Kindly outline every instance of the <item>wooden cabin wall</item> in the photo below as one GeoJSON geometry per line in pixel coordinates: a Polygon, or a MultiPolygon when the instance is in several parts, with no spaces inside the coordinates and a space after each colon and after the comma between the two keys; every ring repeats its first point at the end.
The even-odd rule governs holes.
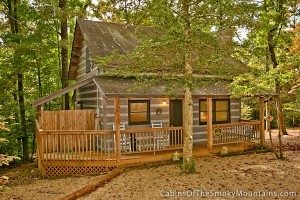
{"type": "MultiPolygon", "coordinates": [[[[163,102],[164,98],[151,98],[150,101],[150,123],[155,122],[162,122],[164,127],[168,127],[169,125],[169,103],[166,98],[167,103],[163,105],[163,102]],[[162,110],[162,114],[160,115],[156,114],[156,110],[157,108],[161,108],[162,110]]],[[[120,122],[121,124],[125,124],[126,129],[134,129],[151,128],[151,124],[143,125],[129,125],[128,122],[128,102],[129,98],[120,98],[120,122]]],[[[106,100],[104,100],[106,109],[105,108],[106,113],[104,117],[106,118],[106,123],[102,125],[104,129],[107,128],[105,129],[111,130],[113,126],[114,120],[114,98],[109,98],[106,100]]],[[[130,98],[130,100],[149,100],[149,98],[130,98]]]]}
{"type": "Polygon", "coordinates": [[[91,83],[78,89],[76,95],[77,105],[77,109],[96,109],[97,107],[97,87],[95,83],[91,83]]]}
{"type": "MultiPolygon", "coordinates": [[[[194,139],[194,143],[206,143],[207,139],[207,129],[206,131],[207,126],[205,125],[199,125],[199,100],[198,98],[196,99],[197,98],[193,99],[194,108],[193,115],[193,123],[194,139]]],[[[230,119],[232,123],[237,122],[239,122],[241,114],[241,101],[238,99],[230,99],[230,119]]]]}
{"type": "MultiPolygon", "coordinates": [[[[169,127],[169,102],[167,98],[167,104],[163,104],[163,98],[150,98],[150,107],[151,111],[150,120],[152,122],[163,122],[163,127],[169,127]],[[162,109],[162,114],[157,116],[156,112],[157,107],[162,109]]],[[[194,120],[193,124],[194,136],[194,143],[205,143],[207,139],[206,125],[199,125],[199,99],[195,98],[193,101],[194,105],[194,120]]],[[[151,127],[151,124],[145,125],[128,125],[128,98],[120,98],[120,123],[125,125],[126,129],[148,128],[151,127]]],[[[102,129],[106,129],[111,130],[114,122],[114,98],[110,98],[106,100],[106,115],[104,116],[106,119],[106,124],[103,123],[102,129]]],[[[231,108],[230,114],[231,122],[237,122],[240,120],[241,110],[241,103],[239,99],[230,99],[230,110],[231,108]]],[[[145,98],[142,100],[149,100],[145,98]]],[[[143,99],[141,98],[139,100],[143,99]]]]}
{"type": "MultiPolygon", "coordinates": [[[[169,127],[169,100],[166,98],[167,104],[163,104],[164,98],[150,98],[150,110],[151,108],[150,122],[163,122],[164,127],[169,127]],[[156,108],[161,108],[163,112],[160,116],[156,114],[156,108]]],[[[99,99],[100,123],[100,127],[97,129],[106,130],[111,130],[114,122],[114,98],[110,98],[106,99],[100,96],[99,99]]],[[[83,101],[83,109],[97,109],[97,88],[95,84],[91,84],[86,86],[79,89],[78,100],[83,101]]],[[[197,143],[205,143],[207,139],[206,129],[206,125],[199,125],[199,98],[194,98],[193,102],[194,104],[193,118],[194,142],[197,143]]],[[[151,127],[151,124],[145,125],[128,125],[128,102],[129,98],[120,98],[120,123],[125,125],[126,129],[148,128],[151,127]]],[[[241,111],[241,101],[238,99],[230,99],[230,113],[231,123],[240,121],[241,111]]],[[[140,100],[148,100],[148,98],[137,98],[140,100]]],[[[134,97],[129,99],[134,100],[134,97]]]]}
{"type": "Polygon", "coordinates": [[[77,109],[93,109],[96,111],[98,107],[98,115],[95,117],[99,119],[95,121],[98,123],[96,124],[95,125],[95,129],[100,130],[104,130],[105,124],[106,119],[105,114],[106,113],[105,106],[106,101],[103,96],[98,90],[97,92],[97,87],[95,83],[92,83],[78,89],[77,91],[77,95],[76,100],[77,98],[77,109]]]}
{"type": "Polygon", "coordinates": [[[81,81],[91,77],[98,74],[98,69],[97,67],[93,67],[93,65],[89,60],[92,69],[91,70],[89,73],[86,73],[86,62],[87,62],[86,58],[86,54],[87,46],[85,42],[86,41],[83,41],[82,48],[80,52],[79,64],[78,65],[76,81],[81,81]]]}
{"type": "Polygon", "coordinates": [[[231,118],[231,122],[233,123],[238,122],[240,121],[241,113],[241,100],[239,99],[230,99],[230,106],[231,112],[230,114],[231,118]]]}

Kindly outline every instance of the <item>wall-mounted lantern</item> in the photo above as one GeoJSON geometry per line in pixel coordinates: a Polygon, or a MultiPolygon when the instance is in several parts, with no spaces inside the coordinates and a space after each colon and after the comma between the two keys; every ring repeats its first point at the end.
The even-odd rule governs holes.
{"type": "Polygon", "coordinates": [[[162,109],[161,108],[157,108],[156,110],[156,114],[159,115],[163,114],[162,113],[162,109]]]}

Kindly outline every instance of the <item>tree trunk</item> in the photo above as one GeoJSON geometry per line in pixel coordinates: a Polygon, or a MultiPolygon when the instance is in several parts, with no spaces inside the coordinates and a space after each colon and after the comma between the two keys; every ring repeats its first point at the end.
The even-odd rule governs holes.
{"type": "Polygon", "coordinates": [[[37,57],[35,55],[35,60],[37,68],[38,88],[39,93],[38,94],[39,98],[42,98],[43,96],[42,80],[41,77],[41,69],[40,65],[41,66],[39,62],[38,61],[37,57]]]}
{"type": "Polygon", "coordinates": [[[283,129],[281,122],[282,123],[283,118],[282,109],[282,105],[281,100],[279,96],[277,96],[276,99],[276,105],[278,121],[278,127],[279,131],[278,131],[279,147],[279,157],[276,158],[282,159],[284,158],[282,145],[282,141],[283,129]]]}
{"type": "Polygon", "coordinates": [[[192,170],[193,150],[193,107],[192,94],[187,84],[186,84],[185,88],[184,111],[184,144],[183,148],[184,168],[186,172],[190,172],[192,170]]]}
{"type": "MultiPolygon", "coordinates": [[[[61,37],[61,73],[61,78],[62,88],[68,87],[68,31],[67,14],[66,12],[67,0],[59,0],[59,7],[61,10],[61,29],[60,33],[61,37]]],[[[62,109],[68,110],[69,108],[69,93],[66,93],[63,97],[62,109]]]]}
{"type": "Polygon", "coordinates": [[[26,113],[24,95],[23,78],[23,74],[19,72],[18,77],[18,97],[19,103],[20,117],[20,121],[22,136],[21,138],[22,142],[22,148],[23,150],[22,155],[24,160],[29,160],[28,139],[27,129],[26,122],[26,113]]]}
{"type": "MultiPolygon", "coordinates": [[[[282,104],[280,96],[280,90],[281,92],[280,85],[280,84],[276,78],[275,83],[275,90],[277,95],[276,100],[277,119],[279,132],[278,134],[279,144],[279,151],[280,149],[279,156],[280,154],[279,158],[282,159],[283,159],[282,144],[282,135],[287,133],[285,126],[282,109],[282,104]]],[[[278,63],[276,58],[275,49],[274,35],[276,31],[278,28],[278,26],[276,26],[268,32],[268,47],[270,55],[271,60],[273,64],[273,68],[275,69],[278,67],[278,63]]]]}
{"type": "MultiPolygon", "coordinates": [[[[16,48],[14,51],[14,61],[13,66],[14,64],[15,69],[17,69],[17,95],[19,111],[19,118],[21,134],[19,138],[21,139],[22,147],[22,154],[23,160],[29,160],[29,158],[28,153],[29,155],[28,146],[28,137],[26,122],[26,116],[25,101],[24,94],[23,77],[23,73],[18,64],[17,57],[18,59],[18,53],[16,48]]],[[[18,38],[19,31],[18,16],[18,11],[19,0],[8,0],[7,3],[8,10],[9,16],[9,20],[11,32],[13,34],[18,38]],[[13,19],[10,17],[11,16],[13,16],[13,19]]],[[[16,39],[16,43],[20,43],[20,39],[16,39]]]]}
{"type": "MultiPolygon", "coordinates": [[[[266,120],[266,129],[269,134],[270,142],[271,149],[274,153],[277,159],[278,157],[279,159],[279,157],[275,149],[274,148],[273,140],[271,130],[270,121],[268,120],[266,120]]],[[[266,110],[267,116],[270,116],[270,104],[271,104],[270,102],[266,102],[266,110]]]]}
{"type": "Polygon", "coordinates": [[[186,79],[187,83],[185,83],[184,93],[185,97],[184,102],[184,136],[183,157],[184,161],[183,162],[184,168],[186,173],[192,172],[195,170],[192,165],[193,159],[193,104],[191,88],[190,84],[191,82],[193,70],[192,69],[192,65],[190,45],[190,41],[191,29],[189,18],[190,18],[189,7],[189,1],[187,0],[182,0],[183,18],[185,24],[184,25],[185,48],[185,71],[186,79]]]}

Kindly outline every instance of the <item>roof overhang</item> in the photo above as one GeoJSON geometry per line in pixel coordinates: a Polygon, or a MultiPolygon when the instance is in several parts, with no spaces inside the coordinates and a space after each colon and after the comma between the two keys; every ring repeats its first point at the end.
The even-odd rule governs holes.
{"type": "MultiPolygon", "coordinates": [[[[111,77],[107,76],[95,76],[90,78],[63,89],[50,95],[44,97],[32,103],[32,107],[37,107],[42,105],[48,102],[53,99],[63,95],[69,92],[94,82],[97,86],[98,90],[104,98],[115,97],[122,97],[149,98],[154,98],[165,97],[165,98],[173,96],[168,92],[166,90],[166,84],[161,83],[152,85],[145,87],[138,84],[134,78],[111,77]]],[[[221,82],[217,83],[214,83],[200,87],[194,88],[192,92],[193,97],[202,98],[209,97],[218,98],[223,97],[227,97],[231,95],[229,91],[225,82],[221,82]]],[[[176,93],[176,96],[180,98],[184,96],[183,88],[176,88],[174,92],[176,93]]],[[[262,96],[269,97],[277,95],[272,94],[263,94],[261,95],[253,95],[256,96],[262,96]]]]}
{"type": "MultiPolygon", "coordinates": [[[[167,90],[167,84],[165,83],[154,84],[149,86],[141,85],[133,78],[112,77],[106,76],[95,76],[94,81],[100,90],[104,97],[117,97],[115,96],[122,97],[147,97],[151,98],[158,97],[168,97],[173,96],[167,90]]],[[[215,83],[201,87],[194,88],[191,95],[199,97],[208,96],[230,96],[230,93],[226,86],[226,83],[215,83]]],[[[177,97],[183,97],[184,93],[183,88],[173,88],[171,93],[175,93],[177,97]]]]}
{"type": "MultiPolygon", "coordinates": [[[[147,98],[164,97],[168,97],[172,96],[166,90],[166,86],[163,84],[158,84],[152,85],[146,88],[139,86],[135,86],[136,82],[134,78],[109,77],[105,76],[95,76],[90,78],[72,85],[52,94],[39,99],[31,104],[34,108],[42,105],[56,98],[76,89],[94,82],[96,85],[99,91],[103,96],[104,98],[115,97],[126,97],[147,98]]],[[[213,84],[205,87],[199,88],[193,90],[193,96],[201,97],[206,96],[230,96],[225,84],[213,84]]],[[[175,91],[178,97],[183,97],[183,90],[179,88],[175,91]]]]}
{"type": "Polygon", "coordinates": [[[53,99],[63,95],[69,92],[77,89],[83,86],[93,82],[93,78],[90,78],[83,81],[79,82],[71,86],[65,88],[59,91],[52,94],[39,99],[36,101],[32,103],[33,108],[34,107],[37,107],[43,105],[43,104],[48,102],[53,99]]]}

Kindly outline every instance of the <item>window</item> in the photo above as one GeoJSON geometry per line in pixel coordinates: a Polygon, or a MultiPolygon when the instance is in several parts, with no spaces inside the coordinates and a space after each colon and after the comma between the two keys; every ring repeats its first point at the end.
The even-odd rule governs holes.
{"type": "Polygon", "coordinates": [[[213,120],[214,118],[213,122],[218,123],[226,123],[230,122],[230,107],[229,100],[217,100],[213,101],[213,120]]]}
{"type": "Polygon", "coordinates": [[[89,51],[86,47],[86,73],[89,73],[91,71],[91,67],[90,58],[89,51]]]}
{"type": "MultiPolygon", "coordinates": [[[[212,112],[213,124],[225,123],[229,123],[230,121],[230,103],[229,99],[213,99],[212,102],[212,112]]],[[[203,124],[201,125],[207,124],[207,100],[201,100],[203,99],[199,100],[199,121],[200,125],[203,124]]]]}
{"type": "Polygon", "coordinates": [[[205,100],[201,100],[200,99],[199,104],[200,112],[199,110],[200,117],[199,115],[200,120],[200,124],[206,124],[207,122],[207,101],[205,100]]]}
{"type": "Polygon", "coordinates": [[[150,124],[150,101],[148,100],[129,100],[128,104],[129,108],[128,107],[129,113],[129,124],[131,125],[135,125],[150,124]]]}

